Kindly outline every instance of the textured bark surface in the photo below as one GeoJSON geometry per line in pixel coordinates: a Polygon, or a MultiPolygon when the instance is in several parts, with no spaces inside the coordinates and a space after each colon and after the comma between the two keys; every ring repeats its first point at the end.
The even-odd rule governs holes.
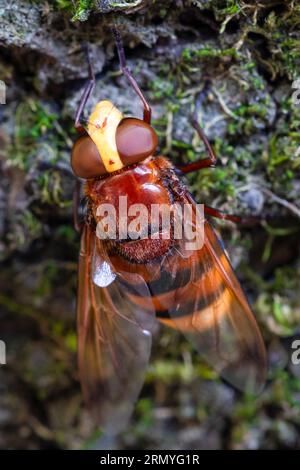
{"type": "Polygon", "coordinates": [[[140,0],[130,1],[17,1],[0,0],[0,79],[7,85],[6,105],[0,105],[0,287],[0,339],[6,341],[8,363],[0,368],[0,448],[79,448],[89,446],[99,448],[282,448],[300,447],[299,427],[300,369],[290,363],[291,343],[299,334],[300,312],[299,286],[300,272],[299,252],[300,212],[300,106],[292,97],[299,77],[300,9],[296,2],[262,1],[258,3],[231,0],[203,1],[140,0]],[[273,220],[253,229],[220,224],[232,262],[252,303],[269,349],[270,368],[268,385],[259,398],[241,396],[220,381],[198,358],[183,338],[164,328],[158,336],[146,383],[128,431],[114,441],[105,440],[95,429],[83,407],[76,366],[75,305],[77,255],[80,241],[72,226],[72,195],[74,179],[69,170],[69,155],[74,138],[73,119],[88,70],[81,45],[89,43],[98,83],[88,108],[100,99],[111,99],[128,115],[141,115],[140,104],[120,73],[110,27],[116,23],[123,36],[129,65],[153,107],[154,125],[160,137],[160,152],[178,163],[191,161],[204,151],[189,122],[196,97],[206,79],[210,80],[210,92],[199,118],[219,157],[217,168],[189,176],[189,184],[198,201],[232,212],[270,216],[273,220]]]}

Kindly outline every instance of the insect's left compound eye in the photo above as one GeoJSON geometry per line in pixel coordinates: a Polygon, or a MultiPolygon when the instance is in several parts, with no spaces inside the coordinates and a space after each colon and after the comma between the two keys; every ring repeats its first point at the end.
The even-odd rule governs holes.
{"type": "Polygon", "coordinates": [[[141,161],[154,154],[158,144],[158,138],[153,128],[148,124],[140,119],[132,118],[124,118],[117,127],[116,134],[116,143],[118,152],[124,165],[129,165],[141,161]]]}
{"type": "Polygon", "coordinates": [[[107,172],[101,158],[97,147],[93,141],[89,136],[81,136],[75,143],[72,150],[71,163],[72,168],[75,175],[81,178],[88,179],[95,178],[103,175],[107,173],[107,172]]]}

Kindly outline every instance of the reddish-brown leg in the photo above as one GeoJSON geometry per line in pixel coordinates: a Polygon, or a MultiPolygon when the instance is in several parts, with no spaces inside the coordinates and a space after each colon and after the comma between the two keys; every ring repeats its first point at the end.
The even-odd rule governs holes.
{"type": "MultiPolygon", "coordinates": [[[[85,130],[81,123],[82,114],[83,114],[86,104],[95,85],[95,77],[89,51],[88,46],[86,46],[85,51],[86,56],[88,65],[88,77],[89,77],[80,100],[78,108],[76,113],[74,126],[77,132],[81,133],[85,131],[85,130]]],[[[79,179],[76,179],[75,186],[73,193],[73,221],[75,230],[80,233],[82,231],[83,225],[80,221],[78,210],[80,203],[81,186],[82,184],[79,179]]]]}
{"type": "Polygon", "coordinates": [[[74,191],[73,189],[73,220],[74,228],[77,232],[81,233],[83,227],[83,223],[80,221],[79,210],[80,202],[81,190],[82,184],[79,179],[76,179],[74,191]]]}
{"type": "Polygon", "coordinates": [[[204,213],[207,215],[224,220],[228,220],[235,223],[241,223],[239,224],[250,226],[259,224],[262,220],[263,219],[257,216],[240,216],[232,214],[226,214],[219,210],[206,205],[204,205],[204,213]]]}
{"type": "Polygon", "coordinates": [[[143,106],[143,120],[149,124],[151,123],[151,108],[139,87],[134,77],[133,77],[126,64],[126,59],[122,41],[119,31],[113,26],[112,30],[115,37],[116,45],[118,53],[121,71],[126,77],[135,92],[142,102],[143,106]]]}
{"type": "MultiPolygon", "coordinates": [[[[200,138],[203,142],[208,153],[208,157],[179,167],[180,171],[185,174],[205,168],[214,167],[217,161],[216,156],[204,132],[200,125],[199,126],[197,115],[200,108],[207,94],[209,86],[207,81],[202,91],[198,96],[196,101],[195,110],[193,115],[192,124],[196,130],[200,138]]],[[[232,214],[226,214],[219,210],[206,205],[205,204],[204,209],[205,214],[210,216],[224,220],[228,220],[232,222],[243,224],[248,226],[257,224],[261,222],[261,218],[254,216],[240,216],[232,214]]]]}
{"type": "Polygon", "coordinates": [[[185,174],[205,168],[214,167],[217,161],[217,158],[203,130],[199,124],[198,119],[198,112],[208,92],[208,83],[206,83],[203,89],[197,98],[195,106],[195,110],[192,119],[192,124],[200,138],[203,142],[208,153],[208,157],[179,167],[180,171],[185,174]]]}
{"type": "MultiPolygon", "coordinates": [[[[76,130],[80,133],[84,132],[85,130],[81,123],[81,119],[87,102],[92,91],[95,85],[95,77],[89,51],[88,46],[86,46],[85,51],[87,59],[88,67],[88,75],[89,77],[80,100],[78,108],[76,113],[74,126],[76,130]]],[[[78,212],[80,204],[81,190],[82,184],[79,179],[76,179],[75,186],[73,193],[73,221],[75,230],[80,233],[83,227],[83,223],[80,221],[79,212],[78,212]]]]}
{"type": "Polygon", "coordinates": [[[74,125],[76,130],[80,133],[84,131],[84,128],[80,122],[82,117],[83,112],[90,95],[95,85],[95,77],[91,60],[89,52],[88,45],[85,49],[86,57],[87,57],[88,69],[88,75],[89,77],[87,82],[83,93],[76,113],[74,125]]]}

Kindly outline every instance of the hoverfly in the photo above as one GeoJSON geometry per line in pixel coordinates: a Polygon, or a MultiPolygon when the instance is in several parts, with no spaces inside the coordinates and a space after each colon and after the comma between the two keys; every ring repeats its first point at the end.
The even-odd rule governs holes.
{"type": "MultiPolygon", "coordinates": [[[[208,221],[204,220],[204,242],[202,247],[186,252],[181,241],[171,236],[167,239],[161,236],[164,229],[162,225],[158,227],[155,239],[145,237],[120,239],[116,237],[102,239],[97,236],[98,206],[107,202],[117,209],[120,196],[126,196],[130,203],[173,205],[175,201],[179,205],[189,204],[194,212],[196,204],[181,178],[185,173],[214,166],[217,157],[195,117],[193,124],[207,151],[207,157],[177,169],[168,158],[155,155],[158,139],[151,125],[151,109],[126,64],[122,43],[118,31],[114,31],[121,68],[143,105],[143,120],[125,116],[109,101],[100,101],[91,114],[84,128],[81,124],[81,115],[96,81],[89,62],[90,79],[83,93],[76,117],[75,126],[81,135],[72,149],[71,166],[76,176],[85,179],[85,190],[88,206],[81,237],[77,312],[79,371],[84,397],[96,420],[106,433],[117,433],[126,426],[142,386],[150,355],[152,331],[156,321],[181,331],[206,361],[226,380],[241,390],[260,391],[265,381],[266,367],[266,355],[263,340],[249,305],[217,235],[208,221]]],[[[240,221],[237,216],[224,214],[204,205],[206,214],[233,221],[240,221]]],[[[198,105],[203,99],[205,91],[199,96],[198,105]]]]}

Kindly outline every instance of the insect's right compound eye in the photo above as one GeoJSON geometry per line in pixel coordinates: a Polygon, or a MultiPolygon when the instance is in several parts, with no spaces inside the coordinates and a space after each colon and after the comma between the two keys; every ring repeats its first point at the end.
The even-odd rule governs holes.
{"type": "Polygon", "coordinates": [[[78,139],[74,144],[72,151],[71,160],[71,164],[74,174],[80,178],[89,179],[95,178],[102,175],[107,174],[107,172],[103,163],[96,145],[93,141],[89,136],[83,136],[78,139]]]}
{"type": "Polygon", "coordinates": [[[119,124],[116,131],[116,145],[122,162],[125,166],[130,164],[137,163],[154,154],[158,144],[158,137],[154,130],[149,124],[142,120],[135,118],[124,118],[119,124]]]}

